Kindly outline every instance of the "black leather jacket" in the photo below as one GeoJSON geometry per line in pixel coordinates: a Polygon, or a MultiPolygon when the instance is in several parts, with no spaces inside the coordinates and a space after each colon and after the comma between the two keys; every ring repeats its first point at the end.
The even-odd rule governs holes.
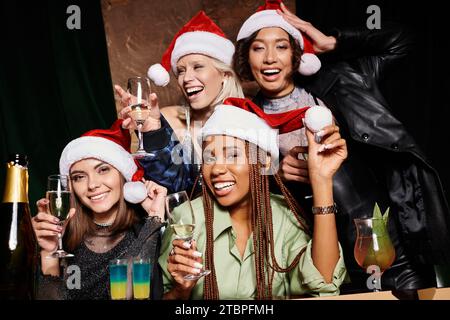
{"type": "Polygon", "coordinates": [[[334,177],[334,196],[339,208],[337,219],[339,238],[344,250],[346,265],[353,282],[365,286],[365,280],[368,276],[356,263],[353,257],[353,249],[356,233],[353,219],[360,217],[371,217],[375,201],[379,204],[383,212],[388,206],[391,208],[389,226],[389,230],[395,246],[397,256],[393,266],[384,273],[382,279],[383,289],[413,289],[433,286],[436,282],[432,264],[450,264],[450,213],[437,172],[431,167],[424,154],[399,120],[394,117],[380,91],[378,84],[389,67],[405,56],[412,47],[413,41],[410,33],[396,26],[383,25],[382,30],[334,31],[338,43],[335,51],[321,57],[323,65],[319,73],[302,85],[314,95],[323,100],[332,111],[341,129],[342,136],[348,141],[349,157],[334,177]]]}

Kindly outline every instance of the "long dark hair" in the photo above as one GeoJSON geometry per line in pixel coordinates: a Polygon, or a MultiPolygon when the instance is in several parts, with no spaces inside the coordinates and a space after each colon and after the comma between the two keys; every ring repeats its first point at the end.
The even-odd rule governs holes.
{"type": "MultiPolygon", "coordinates": [[[[64,239],[68,250],[73,251],[80,245],[86,235],[94,234],[96,227],[93,221],[93,215],[92,211],[81,203],[77,196],[73,196],[73,206],[76,210],[75,214],[69,221],[64,239]]],[[[117,234],[131,228],[132,225],[138,221],[138,215],[135,208],[124,200],[123,193],[122,187],[118,207],[117,215],[109,231],[113,234],[117,234]]],[[[120,175],[121,182],[121,186],[123,186],[125,182],[124,176],[120,175]]]]}
{"type": "MultiPolygon", "coordinates": [[[[252,207],[251,212],[251,222],[253,234],[253,243],[255,255],[256,283],[257,281],[257,299],[272,299],[272,284],[275,272],[288,272],[298,265],[299,260],[305,249],[300,250],[296,257],[288,267],[282,268],[278,263],[275,256],[275,250],[272,215],[272,211],[270,202],[269,183],[268,175],[262,175],[263,161],[266,157],[266,153],[255,145],[246,142],[246,152],[249,163],[250,172],[249,176],[252,207]]],[[[204,299],[219,299],[219,292],[214,263],[214,244],[213,225],[214,221],[213,202],[213,197],[210,191],[204,182],[202,185],[204,210],[205,212],[206,244],[205,265],[207,269],[211,270],[211,274],[205,278],[204,285],[204,299]]],[[[275,174],[275,179],[283,194],[286,202],[302,229],[310,235],[308,224],[305,223],[306,219],[304,212],[284,185],[279,176],[275,174]]]]}
{"type": "MultiPolygon", "coordinates": [[[[240,40],[236,43],[235,50],[233,57],[233,63],[232,61],[233,68],[237,76],[243,81],[253,81],[255,80],[251,71],[249,60],[249,55],[250,47],[260,30],[258,30],[248,37],[240,40]]],[[[297,73],[294,71],[298,69],[300,62],[301,56],[303,52],[298,42],[289,34],[288,34],[291,47],[293,51],[292,60],[292,64],[293,76],[297,73]]]]}

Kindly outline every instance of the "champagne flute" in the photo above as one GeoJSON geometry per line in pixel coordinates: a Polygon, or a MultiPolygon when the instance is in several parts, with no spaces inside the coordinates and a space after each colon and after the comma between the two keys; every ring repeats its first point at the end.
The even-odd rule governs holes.
{"type": "Polygon", "coordinates": [[[367,283],[369,288],[375,292],[380,291],[382,282],[378,283],[381,279],[383,272],[391,266],[395,259],[395,250],[386,227],[384,219],[380,218],[367,218],[365,219],[353,219],[356,226],[357,236],[354,248],[354,255],[358,265],[368,271],[372,270],[376,270],[376,273],[373,278],[372,283],[367,283]]]}
{"type": "MultiPolygon", "coordinates": [[[[192,241],[195,228],[195,215],[187,193],[184,191],[179,192],[167,195],[166,200],[166,209],[168,216],[169,223],[177,239],[181,239],[187,242],[192,241]]],[[[184,279],[189,280],[195,280],[209,274],[212,271],[208,270],[202,269],[199,274],[188,274],[184,276],[184,279]]]]}
{"type": "Polygon", "coordinates": [[[130,115],[133,120],[136,124],[138,133],[139,146],[137,151],[132,154],[135,159],[139,159],[152,154],[146,152],[143,146],[142,127],[147,119],[150,115],[151,106],[150,105],[150,82],[148,78],[144,77],[134,77],[128,79],[127,86],[127,91],[130,96],[129,103],[129,107],[131,107],[130,115]]]}
{"type": "MultiPolygon", "coordinates": [[[[59,220],[59,225],[63,226],[69,212],[71,204],[71,193],[69,181],[69,177],[66,175],[50,175],[48,178],[48,183],[46,196],[49,203],[49,208],[50,214],[58,218],[59,220]]],[[[62,234],[58,232],[58,248],[55,252],[48,256],[52,258],[60,258],[73,257],[73,254],[67,252],[63,249],[62,240],[62,234]]]]}

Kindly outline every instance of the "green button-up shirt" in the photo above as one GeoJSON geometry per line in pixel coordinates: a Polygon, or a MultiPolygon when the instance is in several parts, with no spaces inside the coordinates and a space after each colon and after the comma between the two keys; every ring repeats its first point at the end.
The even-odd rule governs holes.
{"type": "MultiPolygon", "coordinates": [[[[275,253],[278,264],[282,267],[287,267],[302,248],[307,247],[298,264],[294,269],[287,273],[275,273],[272,292],[274,297],[285,297],[308,294],[317,296],[338,295],[340,286],[346,276],[346,272],[341,248],[339,245],[340,257],[333,274],[333,279],[331,283],[326,283],[323,277],[313,264],[311,253],[312,240],[300,227],[294,216],[286,204],[282,196],[271,194],[271,201],[273,216],[273,222],[275,253]]],[[[233,229],[229,212],[215,203],[214,208],[214,260],[219,291],[220,299],[251,299],[256,297],[256,284],[253,237],[249,237],[243,257],[239,254],[236,244],[236,235],[233,229]]],[[[202,201],[201,197],[191,202],[195,213],[196,225],[194,236],[197,242],[197,249],[205,255],[206,239],[205,221],[202,201]]],[[[167,269],[167,259],[172,246],[174,235],[171,228],[167,228],[163,236],[161,254],[159,261],[163,271],[164,291],[170,291],[173,279],[167,269]]],[[[191,299],[203,299],[203,278],[199,279],[192,291],[191,299]]]]}

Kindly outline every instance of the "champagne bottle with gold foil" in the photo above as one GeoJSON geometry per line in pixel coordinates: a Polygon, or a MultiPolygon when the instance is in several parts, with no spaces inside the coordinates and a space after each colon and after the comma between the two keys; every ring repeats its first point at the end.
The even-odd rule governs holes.
{"type": "Polygon", "coordinates": [[[2,204],[0,210],[0,300],[34,299],[35,290],[36,254],[36,241],[31,222],[31,216],[28,198],[28,165],[26,156],[19,154],[15,154],[10,157],[6,167],[6,180],[2,204]]]}

